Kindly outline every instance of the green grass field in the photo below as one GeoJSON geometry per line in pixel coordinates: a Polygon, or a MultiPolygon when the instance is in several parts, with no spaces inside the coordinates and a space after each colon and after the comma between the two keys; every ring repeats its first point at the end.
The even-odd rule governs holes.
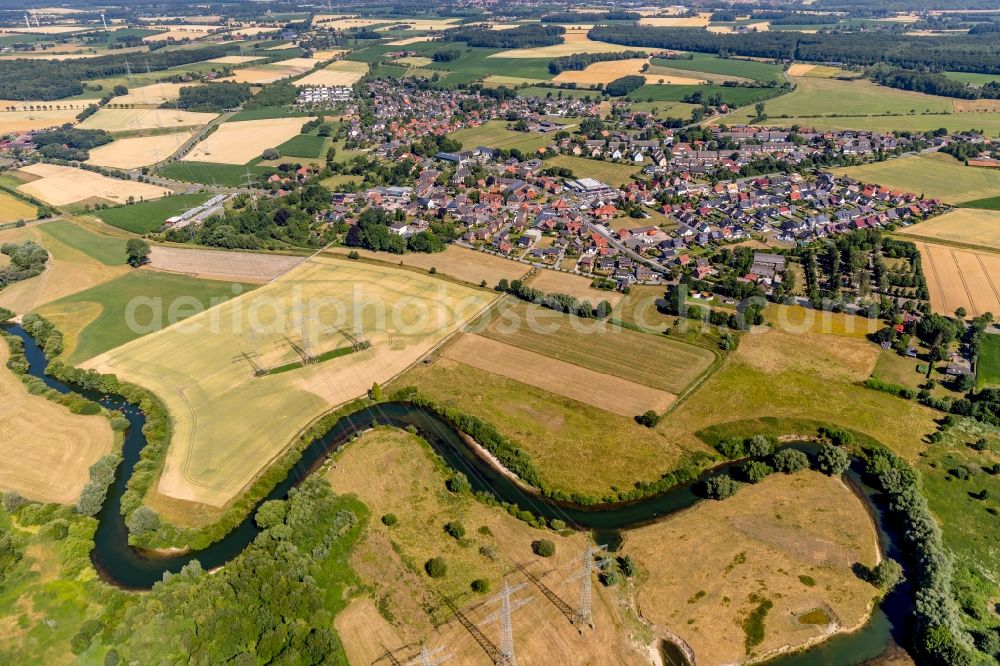
{"type": "Polygon", "coordinates": [[[538,306],[519,303],[503,310],[492,318],[491,325],[480,333],[485,336],[553,358],[680,395],[715,362],[715,355],[709,350],[670,339],[666,337],[613,326],[603,321],[585,321],[566,314],[546,310],[538,306]],[[521,323],[516,327],[508,325],[515,318],[521,323]],[[537,320],[538,326],[529,324],[537,320]]]}
{"type": "Polygon", "coordinates": [[[204,202],[209,198],[209,194],[199,193],[177,195],[131,205],[94,211],[94,215],[108,224],[140,235],[149,233],[160,228],[167,218],[177,215],[204,202]]]}
{"type": "Polygon", "coordinates": [[[930,153],[894,159],[855,167],[835,169],[836,173],[847,175],[867,183],[876,183],[906,191],[941,199],[947,203],[956,204],[970,200],[978,200],[1000,195],[1000,170],[966,167],[963,162],[943,153],[930,153]]]}
{"type": "Polygon", "coordinates": [[[1000,75],[965,72],[944,72],[947,78],[977,86],[981,86],[987,83],[1000,81],[1000,75]]]}
{"type": "Polygon", "coordinates": [[[126,259],[125,248],[125,239],[101,235],[84,228],[68,220],[58,220],[43,224],[39,228],[46,234],[67,245],[84,253],[102,263],[109,266],[124,264],[126,259]]]}
{"type": "Polygon", "coordinates": [[[641,171],[642,166],[631,163],[622,164],[606,161],[568,155],[560,155],[545,161],[545,167],[560,167],[572,169],[576,178],[591,177],[614,186],[620,186],[631,181],[631,176],[641,171]]]}
{"type": "Polygon", "coordinates": [[[780,83],[784,81],[783,70],[781,66],[773,64],[733,58],[720,58],[712,54],[694,53],[692,59],[669,59],[653,58],[652,65],[679,70],[690,71],[694,77],[700,72],[711,74],[736,77],[766,82],[775,82],[780,83]]]}
{"type": "MultiPolygon", "coordinates": [[[[548,70],[548,64],[552,58],[489,58],[492,54],[500,53],[504,49],[472,48],[460,43],[447,44],[449,50],[455,49],[463,52],[460,58],[447,62],[436,62],[429,64],[424,68],[451,73],[445,78],[449,84],[468,81],[499,74],[510,77],[539,80],[550,80],[553,76],[548,70]]],[[[386,53],[403,49],[416,52],[418,56],[430,57],[434,52],[446,47],[439,42],[412,43],[404,47],[382,44],[368,47],[350,53],[346,58],[372,63],[386,60],[391,64],[391,60],[387,59],[386,53]]],[[[386,70],[385,74],[397,75],[386,70]]]]}
{"type": "MultiPolygon", "coordinates": [[[[139,337],[143,334],[129,325],[128,315],[130,307],[135,308],[134,320],[142,326],[153,321],[151,307],[140,305],[152,299],[159,299],[163,306],[161,314],[165,320],[169,317],[168,309],[180,299],[195,299],[205,310],[213,304],[213,299],[231,298],[234,293],[234,282],[198,279],[187,276],[142,270],[131,272],[108,282],[47,304],[39,309],[40,314],[51,318],[70,340],[75,340],[75,347],[67,356],[67,360],[74,365],[139,337]]],[[[186,306],[176,308],[177,320],[186,318],[194,313],[186,306]]],[[[252,290],[257,285],[241,284],[235,289],[241,293],[252,290]]]]}
{"type": "Polygon", "coordinates": [[[248,169],[253,174],[270,174],[276,171],[275,167],[250,166],[203,162],[193,162],[175,161],[159,169],[159,173],[165,177],[187,182],[233,186],[238,186],[246,182],[246,174],[248,169]]]}
{"type": "Polygon", "coordinates": [[[633,101],[644,102],[680,102],[696,92],[701,92],[705,99],[714,95],[719,94],[724,103],[734,107],[741,107],[774,97],[782,92],[776,88],[755,88],[729,87],[718,85],[668,85],[648,84],[631,93],[628,98],[633,101]]]}
{"type": "Polygon", "coordinates": [[[960,204],[962,207],[983,209],[990,210],[1000,210],[1000,196],[995,196],[963,202],[960,204]]]}
{"type": "Polygon", "coordinates": [[[299,134],[277,147],[282,156],[286,157],[317,158],[321,156],[326,142],[326,138],[311,134],[299,134]]]}
{"type": "Polygon", "coordinates": [[[994,334],[982,335],[980,352],[977,364],[977,378],[980,386],[1000,386],[1000,335],[994,334]]]}
{"type": "Polygon", "coordinates": [[[551,140],[551,136],[534,133],[525,133],[508,130],[506,121],[493,120],[476,127],[467,128],[451,133],[449,137],[459,141],[465,149],[471,149],[477,146],[485,146],[500,149],[517,149],[525,153],[533,152],[542,147],[546,146],[551,140]]]}

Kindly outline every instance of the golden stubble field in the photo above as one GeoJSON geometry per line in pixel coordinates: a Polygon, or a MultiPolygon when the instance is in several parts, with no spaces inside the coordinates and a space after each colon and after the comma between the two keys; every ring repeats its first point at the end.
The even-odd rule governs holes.
{"type": "Polygon", "coordinates": [[[90,150],[90,156],[87,163],[113,168],[129,170],[157,163],[169,157],[194,135],[194,131],[184,131],[175,133],[118,139],[110,143],[90,150]]]}
{"type": "Polygon", "coordinates": [[[66,408],[43,397],[31,395],[23,384],[6,366],[10,351],[6,341],[0,341],[0,442],[0,489],[15,491],[33,500],[68,504],[75,502],[89,478],[89,468],[97,459],[111,450],[115,438],[108,421],[104,416],[75,416],[66,408]]]}
{"type": "Polygon", "coordinates": [[[988,312],[1000,315],[1000,253],[963,249],[917,241],[917,246],[923,258],[922,264],[931,298],[931,303],[935,311],[951,315],[959,307],[965,308],[969,315],[975,316],[988,312]]]}
{"type": "MultiPolygon", "coordinates": [[[[521,278],[528,272],[528,267],[515,261],[448,243],[443,252],[430,254],[413,252],[402,255],[385,252],[375,252],[363,249],[354,249],[362,258],[371,259],[394,264],[399,264],[428,271],[433,268],[439,274],[446,275],[471,284],[479,284],[484,280],[487,287],[494,288],[501,279],[513,280],[521,278]]],[[[344,256],[338,249],[328,252],[335,256],[344,256]]]]}
{"type": "Polygon", "coordinates": [[[188,127],[204,125],[210,122],[217,114],[211,113],[193,112],[174,109],[141,109],[137,108],[129,109],[114,109],[104,108],[82,122],[77,126],[83,129],[102,129],[112,133],[138,130],[188,127]]]}
{"type": "Polygon", "coordinates": [[[262,154],[264,150],[277,146],[299,134],[301,126],[312,119],[308,117],[294,117],[230,122],[224,123],[214,132],[198,144],[184,157],[185,161],[220,163],[241,165],[262,154]]]}
{"type": "Polygon", "coordinates": [[[275,282],[88,361],[86,365],[147,387],[165,402],[173,421],[173,436],[157,491],[162,496],[219,507],[236,497],[310,422],[336,406],[363,395],[374,382],[384,384],[417,361],[495,299],[492,293],[445,282],[404,270],[319,257],[308,260],[275,282]],[[370,340],[371,348],[278,374],[255,377],[246,361],[233,362],[235,354],[256,352],[259,365],[271,368],[300,360],[284,336],[319,353],[350,345],[339,330],[370,340]]]}
{"type": "MultiPolygon", "coordinates": [[[[355,493],[373,512],[367,533],[352,555],[351,563],[368,589],[336,617],[335,625],[351,664],[379,663],[388,648],[403,663],[425,643],[430,650],[442,646],[452,656],[449,663],[487,666],[492,661],[442,603],[441,594],[449,597],[477,623],[496,609],[481,604],[501,587],[505,575],[513,585],[527,581],[514,567],[523,563],[575,608],[580,590],[580,581],[563,582],[577,567],[576,560],[590,540],[585,533],[560,534],[531,527],[496,508],[490,508],[467,495],[454,495],[445,489],[446,471],[434,460],[428,447],[413,435],[399,430],[378,429],[349,444],[338,456],[327,477],[336,493],[355,493]],[[444,556],[449,570],[443,579],[431,579],[422,570],[423,563],[432,556],[444,556]],[[538,559],[531,551],[532,540],[551,539],[557,548],[552,558],[538,559]],[[464,546],[443,531],[444,523],[458,520],[467,529],[464,546]],[[470,582],[478,577],[489,581],[491,593],[482,595],[470,591],[470,582]],[[392,512],[400,521],[390,528],[378,518],[392,512]],[[377,609],[386,609],[393,619],[390,623],[377,609]],[[377,474],[372,470],[392,470],[392,474],[377,474]]],[[[632,643],[616,593],[593,581],[594,629],[585,629],[582,634],[530,583],[515,595],[532,601],[513,615],[518,664],[648,664],[647,654],[632,643]]],[[[481,627],[485,634],[496,642],[498,627],[495,623],[481,627]]]]}
{"type": "Polygon", "coordinates": [[[947,243],[955,243],[965,246],[975,246],[1000,252],[1000,211],[966,208],[959,208],[947,213],[905,228],[901,232],[904,236],[925,239],[931,242],[940,241],[947,243]]]}
{"type": "Polygon", "coordinates": [[[864,505],[841,480],[808,470],[791,475],[775,474],[756,485],[742,487],[734,497],[724,501],[703,501],[689,510],[658,523],[626,532],[621,551],[638,560],[640,571],[635,597],[640,614],[656,626],[676,633],[692,647],[700,664],[739,663],[750,656],[759,657],[788,646],[799,647],[834,631],[851,631],[865,622],[878,590],[853,574],[852,565],[859,562],[872,567],[879,559],[877,535],[864,505]],[[765,619],[763,643],[746,652],[742,620],[760,603],[754,599],[769,599],[773,604],[765,619]],[[814,610],[822,610],[832,622],[820,624],[800,623],[800,617],[814,610]]]}
{"type": "Polygon", "coordinates": [[[119,204],[125,204],[131,196],[135,201],[156,199],[173,193],[165,188],[141,182],[111,178],[94,172],[72,167],[43,163],[37,163],[20,168],[21,171],[39,178],[19,186],[18,190],[52,205],[61,206],[93,198],[103,199],[119,204]]]}
{"type": "Polygon", "coordinates": [[[368,72],[368,63],[344,60],[339,60],[324,68],[310,73],[295,82],[296,86],[352,86],[368,72]]]}

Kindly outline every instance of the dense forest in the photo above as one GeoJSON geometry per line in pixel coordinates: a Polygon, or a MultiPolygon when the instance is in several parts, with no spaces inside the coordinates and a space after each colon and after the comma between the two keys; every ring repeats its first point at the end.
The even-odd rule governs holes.
{"type": "Polygon", "coordinates": [[[6,243],[0,248],[0,253],[9,257],[9,264],[0,270],[0,290],[10,284],[39,275],[44,269],[49,256],[47,251],[39,245],[32,241],[27,241],[22,244],[6,243]]]}
{"type": "Polygon", "coordinates": [[[670,28],[630,25],[608,25],[594,27],[588,33],[591,39],[624,45],[715,53],[721,55],[735,55],[817,62],[831,62],[868,66],[883,62],[906,68],[924,68],[971,72],[1000,73],[1000,33],[970,36],[962,35],[943,37],[917,37],[882,31],[807,34],[781,31],[738,34],[719,34],[692,28],[670,28]]]}
{"type": "Polygon", "coordinates": [[[556,75],[564,71],[581,71],[591,64],[597,62],[632,59],[637,58],[645,59],[648,55],[642,51],[620,51],[622,52],[598,53],[580,53],[556,58],[549,63],[548,68],[551,74],[556,75]]]}
{"type": "Polygon", "coordinates": [[[472,47],[501,48],[505,49],[528,48],[557,45],[563,43],[564,28],[560,26],[545,26],[534,24],[528,24],[516,28],[501,30],[492,30],[480,27],[463,27],[446,30],[443,34],[445,41],[461,41],[472,47]]]}
{"type": "Polygon", "coordinates": [[[251,89],[249,85],[244,83],[221,82],[203,85],[182,87],[177,101],[172,104],[165,105],[187,110],[201,112],[220,112],[226,109],[238,107],[251,97],[251,89]]]}
{"type": "Polygon", "coordinates": [[[613,80],[605,86],[605,91],[609,96],[620,97],[625,96],[647,84],[644,76],[636,75],[629,75],[613,80]]]}
{"type": "MultiPolygon", "coordinates": [[[[5,61],[0,69],[0,99],[11,100],[55,100],[81,94],[84,90],[82,81],[119,76],[127,74],[126,59],[118,54],[85,59],[60,61],[33,59],[18,59],[5,61]]],[[[142,55],[142,65],[152,71],[159,71],[178,66],[223,56],[235,48],[221,45],[198,48],[154,52],[142,55]]]]}
{"type": "Polygon", "coordinates": [[[44,132],[34,135],[33,140],[38,149],[39,153],[45,157],[67,160],[84,161],[89,158],[89,149],[113,142],[113,136],[104,130],[92,130],[72,128],[67,126],[61,129],[44,132]]]}
{"type": "Polygon", "coordinates": [[[989,82],[980,87],[972,86],[966,83],[950,79],[942,73],[885,67],[875,67],[870,70],[869,75],[873,81],[885,86],[929,94],[964,99],[1000,99],[1000,85],[996,82],[989,82]]]}

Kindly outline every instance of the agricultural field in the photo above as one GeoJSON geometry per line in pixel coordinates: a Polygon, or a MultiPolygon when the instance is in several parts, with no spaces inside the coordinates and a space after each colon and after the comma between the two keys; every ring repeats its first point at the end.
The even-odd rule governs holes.
{"type": "Polygon", "coordinates": [[[88,361],[86,365],[150,388],[165,402],[173,420],[173,439],[156,493],[169,498],[221,508],[237,496],[314,418],[365,393],[373,382],[385,383],[406,369],[489,304],[494,297],[486,291],[464,287],[408,271],[315,256],[276,281],[192,317],[184,323],[141,338],[88,361]],[[288,372],[255,377],[249,365],[232,363],[233,354],[242,351],[261,353],[256,362],[267,369],[299,360],[297,353],[284,343],[284,335],[293,336],[319,354],[345,345],[347,336],[330,331],[330,327],[371,341],[371,348],[288,372]],[[310,312],[295,313],[295,302],[310,304],[310,312]]]}
{"type": "Polygon", "coordinates": [[[1000,211],[961,208],[903,229],[901,233],[909,237],[917,237],[933,242],[959,245],[964,247],[989,249],[1000,251],[1000,211]]]}
{"type": "Polygon", "coordinates": [[[750,60],[746,60],[735,58],[721,58],[708,54],[694,53],[692,59],[661,59],[655,58],[651,61],[653,65],[691,72],[690,76],[697,78],[703,73],[721,76],[730,80],[741,80],[741,79],[780,83],[784,81],[784,75],[782,67],[778,65],[750,60]]]}
{"type": "Polygon", "coordinates": [[[219,80],[243,83],[260,84],[272,83],[281,79],[297,76],[308,72],[323,61],[318,59],[304,58],[299,57],[267,64],[248,67],[236,70],[233,75],[219,80]]]}
{"type": "Polygon", "coordinates": [[[626,47],[616,44],[592,40],[587,35],[588,30],[576,30],[568,29],[564,35],[564,43],[556,45],[528,48],[504,50],[489,57],[499,59],[546,58],[550,59],[582,53],[612,53],[630,50],[653,52],[658,49],[643,47],[626,47]]]}
{"type": "Polygon", "coordinates": [[[734,107],[739,107],[753,104],[774,97],[780,93],[779,89],[765,88],[752,88],[730,87],[710,84],[704,85],[664,85],[648,84],[628,94],[628,99],[632,101],[649,102],[680,102],[694,94],[700,92],[704,99],[717,95],[721,96],[722,102],[734,107]]]}
{"type": "Polygon", "coordinates": [[[155,270],[215,280],[235,280],[243,283],[262,284],[275,279],[293,268],[303,261],[305,257],[277,254],[269,254],[188,247],[176,247],[156,245],[151,247],[149,267],[155,270]]]}
{"type": "Polygon", "coordinates": [[[821,78],[834,78],[840,76],[848,77],[856,75],[846,70],[831,66],[797,62],[791,65],[787,71],[787,75],[791,77],[798,77],[803,76],[821,78]]]}
{"type": "Polygon", "coordinates": [[[112,133],[154,129],[189,127],[205,125],[215,118],[217,114],[185,111],[174,109],[115,109],[103,108],[96,113],[86,119],[77,126],[83,129],[102,129],[112,133]]]}
{"type": "Polygon", "coordinates": [[[184,212],[205,202],[210,196],[205,193],[191,193],[174,195],[151,201],[125,206],[95,210],[92,214],[107,224],[132,233],[143,235],[161,228],[168,218],[184,212]]]}
{"type": "Polygon", "coordinates": [[[242,165],[259,156],[266,149],[275,147],[298,135],[302,125],[312,118],[306,117],[297,117],[231,122],[223,123],[218,129],[194,147],[183,159],[188,162],[203,162],[242,165]]]}
{"type": "Polygon", "coordinates": [[[499,149],[518,149],[525,153],[533,152],[545,146],[551,141],[551,137],[535,133],[522,133],[507,129],[505,121],[493,120],[476,127],[471,127],[459,130],[450,134],[449,137],[458,141],[462,144],[463,148],[470,149],[480,145],[499,149]]]}
{"type": "Polygon", "coordinates": [[[72,123],[76,121],[76,116],[79,111],[70,109],[60,110],[12,111],[0,111],[0,133],[22,132],[45,129],[60,126],[66,123],[72,123]]]}
{"type": "MultiPolygon", "coordinates": [[[[469,249],[449,243],[443,252],[431,254],[412,252],[401,255],[385,252],[376,252],[358,248],[352,249],[363,258],[376,260],[387,263],[396,264],[428,271],[433,268],[438,273],[474,285],[478,285],[485,281],[487,288],[494,288],[501,279],[513,280],[521,278],[529,271],[526,265],[490,254],[469,249]]],[[[347,256],[339,250],[330,250],[329,254],[342,257],[347,256]]]]}
{"type": "MultiPolygon", "coordinates": [[[[363,540],[351,557],[351,565],[372,593],[353,600],[334,622],[351,663],[372,663],[384,655],[387,646],[427,644],[430,649],[443,644],[457,664],[488,664],[487,657],[464,628],[442,607],[439,595],[446,595],[474,615],[475,622],[490,611],[474,607],[485,597],[470,591],[471,580],[486,579],[492,595],[517,563],[525,564],[546,583],[571,599],[579,594],[579,582],[560,585],[561,577],[571,570],[589,539],[582,532],[562,535],[532,527],[469,496],[449,493],[444,486],[447,475],[427,445],[413,434],[381,428],[360,437],[336,456],[336,463],[326,475],[336,493],[354,493],[371,509],[372,517],[363,540]],[[555,554],[541,566],[532,563],[531,542],[537,539],[550,539],[555,545],[555,554]],[[420,568],[429,557],[443,556],[448,566],[447,577],[429,579],[420,568]],[[446,533],[443,526],[452,521],[461,523],[467,531],[461,543],[446,533]],[[384,525],[378,517],[392,514],[399,519],[392,527],[384,525]],[[371,475],[371,469],[393,469],[393,475],[371,475]],[[483,556],[481,548],[495,556],[483,556]]],[[[623,619],[610,591],[594,585],[595,629],[579,634],[551,604],[539,598],[516,614],[514,622],[519,655],[528,664],[531,656],[557,653],[576,663],[595,659],[595,663],[640,664],[645,657],[619,630],[623,619]]],[[[395,653],[400,657],[409,652],[405,650],[395,653]]]]}
{"type": "Polygon", "coordinates": [[[5,223],[16,222],[20,220],[28,221],[37,218],[37,208],[33,205],[5,192],[0,192],[0,223],[5,223]]]}
{"type": "Polygon", "coordinates": [[[133,181],[110,178],[94,172],[72,167],[43,163],[37,163],[20,168],[20,171],[39,178],[19,186],[19,190],[51,205],[60,206],[90,200],[104,200],[118,204],[126,203],[130,197],[136,200],[154,199],[169,195],[170,191],[154,185],[133,181]]]}
{"type": "Polygon", "coordinates": [[[114,237],[99,233],[84,225],[68,219],[62,219],[45,223],[39,227],[44,235],[54,238],[60,242],[81,252],[107,266],[118,266],[124,264],[126,259],[124,238],[114,237]]]}
{"type": "Polygon", "coordinates": [[[246,175],[248,170],[254,175],[274,173],[276,169],[272,167],[250,166],[235,164],[223,164],[211,162],[191,162],[180,160],[168,164],[157,169],[158,173],[165,177],[177,180],[208,185],[222,185],[234,187],[246,183],[246,175]]]}
{"type": "MultiPolygon", "coordinates": [[[[561,84],[573,83],[578,85],[595,86],[599,84],[607,84],[621,77],[631,75],[640,75],[643,67],[647,64],[648,60],[644,59],[629,59],[598,62],[590,64],[583,71],[569,70],[561,72],[552,79],[552,83],[561,84]]],[[[678,83],[701,83],[696,79],[689,79],[678,83]]],[[[647,76],[648,83],[656,83],[656,76],[647,76]]]]}
{"type": "Polygon", "coordinates": [[[864,623],[879,591],[857,577],[851,567],[858,562],[872,567],[879,558],[877,536],[865,506],[839,478],[831,478],[812,471],[803,471],[792,475],[774,474],[758,484],[742,487],[734,497],[723,501],[702,501],[691,509],[651,525],[626,532],[621,551],[637,560],[640,570],[636,593],[641,615],[656,626],[673,630],[692,647],[700,663],[731,663],[810,643],[833,630],[850,631],[864,623]],[[743,621],[763,600],[768,598],[773,604],[763,623],[762,642],[750,649],[745,648],[743,621]],[[812,612],[817,616],[817,624],[800,620],[812,612]],[[670,552],[670,566],[663,566],[663,552],[670,552]]]}
{"type": "Polygon", "coordinates": [[[603,160],[598,160],[570,155],[558,155],[544,162],[547,167],[562,167],[571,169],[577,178],[590,177],[614,186],[621,186],[632,181],[631,177],[641,171],[642,166],[634,163],[619,163],[603,160]]]}
{"type": "Polygon", "coordinates": [[[923,260],[922,264],[931,298],[931,304],[936,312],[950,314],[960,307],[965,308],[969,315],[975,316],[985,312],[1000,313],[1000,253],[961,249],[926,242],[916,241],[923,260]]]}
{"type": "Polygon", "coordinates": [[[965,166],[963,162],[943,153],[925,153],[859,166],[834,169],[834,173],[849,176],[865,183],[873,183],[908,192],[923,194],[929,198],[936,198],[953,205],[972,200],[982,199],[1000,195],[1000,171],[965,166]]]}
{"type": "Polygon", "coordinates": [[[543,269],[538,269],[528,282],[533,287],[547,293],[563,293],[590,302],[594,305],[602,301],[607,301],[613,306],[620,302],[624,296],[621,292],[614,290],[601,290],[591,287],[592,279],[579,275],[543,269]]]}
{"type": "Polygon", "coordinates": [[[89,478],[88,468],[102,456],[110,452],[114,443],[114,437],[109,420],[100,415],[84,416],[72,414],[67,408],[43,397],[30,394],[28,390],[6,365],[10,353],[6,341],[0,341],[0,419],[0,437],[4,443],[0,453],[0,490],[17,492],[33,500],[73,504],[89,478]]]}
{"type": "Polygon", "coordinates": [[[327,142],[326,138],[313,134],[299,134],[278,146],[277,149],[283,157],[295,157],[311,159],[317,159],[322,155],[327,142]]]}
{"type": "Polygon", "coordinates": [[[884,326],[880,320],[842,313],[837,313],[796,306],[792,306],[770,303],[764,311],[765,319],[769,325],[787,333],[813,333],[864,339],[884,326]]]}
{"type": "Polygon", "coordinates": [[[980,352],[977,363],[977,378],[980,386],[1000,386],[1000,335],[996,334],[982,335],[980,352]]]}
{"type": "Polygon", "coordinates": [[[90,150],[90,156],[87,163],[118,169],[130,170],[149,165],[165,160],[182,147],[195,133],[194,131],[178,132],[140,137],[122,138],[90,150]]]}
{"type": "Polygon", "coordinates": [[[207,280],[146,270],[128,272],[115,279],[44,305],[36,311],[54,322],[65,335],[65,359],[74,365],[140,337],[159,330],[174,320],[179,321],[234,296],[251,290],[253,286],[227,280],[207,280]]]}
{"type": "Polygon", "coordinates": [[[468,334],[460,337],[446,347],[442,352],[443,357],[498,375],[625,417],[632,417],[651,409],[659,413],[665,411],[676,399],[676,395],[609,374],[594,371],[579,365],[556,359],[493,339],[477,335],[468,334]]]}
{"type": "Polygon", "coordinates": [[[635,331],[601,320],[585,320],[530,304],[509,301],[492,314],[488,322],[478,322],[469,329],[484,336],[543,355],[675,394],[681,394],[710,368],[716,357],[710,350],[666,338],[635,331]]]}
{"type": "Polygon", "coordinates": [[[973,85],[978,87],[988,83],[1000,81],[1000,76],[995,75],[970,72],[943,72],[950,79],[973,85]]]}
{"type": "Polygon", "coordinates": [[[339,60],[324,68],[310,73],[294,83],[298,86],[352,86],[368,72],[368,63],[345,60],[339,60]]]}
{"type": "Polygon", "coordinates": [[[126,95],[115,97],[111,100],[114,104],[127,105],[149,105],[156,106],[179,99],[180,89],[186,85],[190,86],[190,84],[162,82],[164,83],[156,83],[130,89],[126,95]]]}

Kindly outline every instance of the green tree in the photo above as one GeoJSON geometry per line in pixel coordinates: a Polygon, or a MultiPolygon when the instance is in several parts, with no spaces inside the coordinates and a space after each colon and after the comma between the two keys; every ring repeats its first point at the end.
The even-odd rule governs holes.
{"type": "Polygon", "coordinates": [[[126,260],[129,265],[133,267],[138,267],[148,262],[150,250],[149,244],[140,239],[133,238],[128,240],[126,244],[126,260]]]}
{"type": "Polygon", "coordinates": [[[435,557],[430,559],[426,562],[424,567],[427,574],[432,578],[443,578],[447,573],[447,563],[442,557],[435,557]]]}
{"type": "Polygon", "coordinates": [[[828,443],[824,443],[821,447],[817,455],[816,462],[816,466],[818,470],[830,476],[843,474],[847,470],[850,465],[850,457],[847,451],[843,447],[828,443]]]}
{"type": "Polygon", "coordinates": [[[552,557],[555,553],[555,545],[551,540],[545,539],[540,539],[532,542],[532,551],[537,555],[541,557],[552,557]]]}
{"type": "Polygon", "coordinates": [[[805,469],[809,466],[809,460],[804,452],[794,449],[782,449],[774,454],[772,461],[775,470],[786,474],[790,474],[805,469]]]}

